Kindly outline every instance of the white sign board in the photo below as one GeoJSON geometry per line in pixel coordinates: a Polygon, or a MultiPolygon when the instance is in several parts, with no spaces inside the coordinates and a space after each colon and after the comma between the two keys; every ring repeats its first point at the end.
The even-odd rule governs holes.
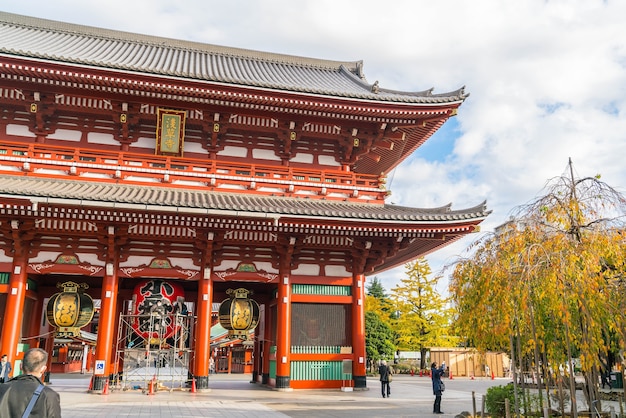
{"type": "Polygon", "coordinates": [[[105,361],[103,360],[96,360],[95,363],[95,375],[104,375],[105,373],[105,361]]]}

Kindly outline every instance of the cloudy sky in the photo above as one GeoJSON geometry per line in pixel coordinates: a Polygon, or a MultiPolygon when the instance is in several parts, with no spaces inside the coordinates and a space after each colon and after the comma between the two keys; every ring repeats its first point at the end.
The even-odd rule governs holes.
{"type": "MultiPolygon", "coordinates": [[[[433,207],[452,203],[454,209],[468,208],[486,200],[493,213],[481,226],[486,233],[507,220],[512,209],[539,195],[548,179],[564,174],[571,157],[577,177],[600,174],[605,182],[625,193],[626,183],[626,0],[535,0],[513,1],[489,0],[359,0],[236,0],[224,1],[202,0],[111,0],[94,2],[81,0],[0,0],[1,11],[106,28],[241,48],[342,61],[363,60],[366,79],[390,90],[420,91],[433,87],[435,93],[449,92],[465,85],[470,96],[459,110],[459,114],[389,176],[388,184],[393,193],[387,203],[418,207],[433,207]]],[[[474,235],[427,257],[435,273],[460,254],[475,239],[474,235]]],[[[404,267],[378,275],[389,291],[404,274],[404,267]]]]}

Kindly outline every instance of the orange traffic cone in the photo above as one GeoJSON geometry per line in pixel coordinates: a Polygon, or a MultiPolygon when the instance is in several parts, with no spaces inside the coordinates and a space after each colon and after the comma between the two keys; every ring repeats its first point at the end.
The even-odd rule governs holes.
{"type": "Polygon", "coordinates": [[[191,393],[195,393],[197,392],[196,383],[195,376],[192,380],[191,391],[191,393]]]}
{"type": "Polygon", "coordinates": [[[109,393],[109,382],[108,378],[105,382],[104,387],[102,393],[102,395],[108,395],[109,393]]]}
{"type": "Polygon", "coordinates": [[[449,372],[449,379],[452,380],[453,380],[453,374],[451,370],[449,372]]]}
{"type": "Polygon", "coordinates": [[[495,380],[495,376],[493,371],[492,370],[491,376],[491,380],[495,380]]]}
{"type": "Polygon", "coordinates": [[[155,391],[154,384],[155,384],[154,377],[149,383],[149,388],[148,395],[154,395],[155,391]]]}

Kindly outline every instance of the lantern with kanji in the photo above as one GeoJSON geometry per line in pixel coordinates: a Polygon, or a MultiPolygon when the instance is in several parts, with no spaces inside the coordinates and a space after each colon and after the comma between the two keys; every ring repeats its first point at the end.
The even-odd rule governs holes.
{"type": "Polygon", "coordinates": [[[57,336],[61,336],[76,337],[80,335],[80,329],[91,322],[94,314],[94,306],[93,299],[83,291],[89,287],[86,283],[79,284],[72,281],[62,283],[57,283],[57,288],[63,288],[63,292],[54,294],[49,300],[46,309],[46,316],[49,324],[55,327],[57,336]]]}
{"type": "Polygon", "coordinates": [[[173,336],[179,327],[179,321],[175,320],[177,315],[187,315],[185,303],[184,289],[177,283],[158,279],[145,280],[136,285],[133,294],[133,306],[132,310],[133,316],[131,323],[134,332],[152,344],[158,344],[173,336]]]}
{"type": "Polygon", "coordinates": [[[259,306],[256,301],[248,297],[252,292],[242,288],[234,290],[229,288],[226,293],[231,297],[222,302],[219,307],[219,319],[220,323],[225,329],[229,330],[229,336],[232,338],[239,338],[244,340],[248,338],[248,331],[253,329],[257,326],[259,318],[259,306]]]}

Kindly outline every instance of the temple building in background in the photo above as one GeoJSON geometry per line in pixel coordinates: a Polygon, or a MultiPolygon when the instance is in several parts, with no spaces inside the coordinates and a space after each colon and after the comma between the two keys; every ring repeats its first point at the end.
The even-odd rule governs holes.
{"type": "Polygon", "coordinates": [[[190,381],[200,389],[210,388],[210,369],[222,350],[235,344],[228,368],[252,374],[252,381],[276,388],[366,388],[365,324],[364,319],[365,277],[396,267],[432,252],[476,230],[489,213],[484,202],[468,209],[406,207],[387,204],[386,176],[413,153],[456,112],[467,96],[463,89],[442,94],[388,90],[365,79],[362,62],[341,62],[262,52],[136,34],[0,13],[0,340],[0,350],[17,366],[26,347],[42,346],[52,354],[51,359],[81,362],[81,369],[94,373],[90,389],[97,392],[113,381],[123,385],[154,373],[190,381]]]}

